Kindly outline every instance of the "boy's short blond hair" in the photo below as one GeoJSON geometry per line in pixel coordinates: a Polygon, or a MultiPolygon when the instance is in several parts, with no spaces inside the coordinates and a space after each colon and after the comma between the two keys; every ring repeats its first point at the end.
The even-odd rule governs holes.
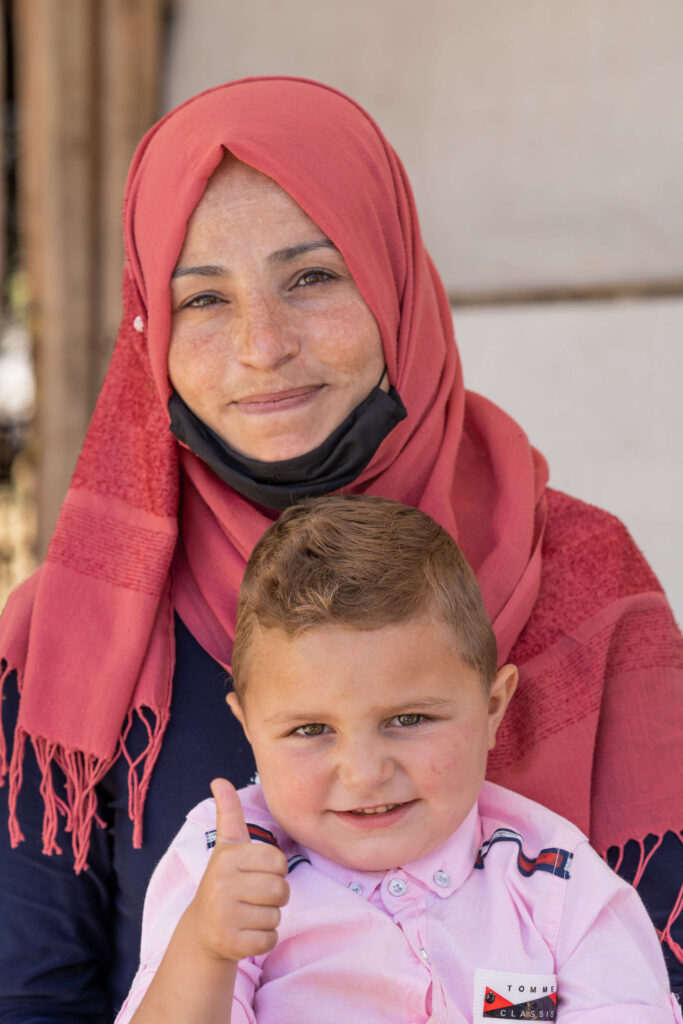
{"type": "Polygon", "coordinates": [[[314,498],[288,508],[261,538],[248,560],[239,598],[232,666],[236,694],[241,701],[247,680],[249,646],[257,629],[279,629],[290,637],[315,626],[336,625],[367,631],[402,622],[420,615],[436,615],[452,630],[459,657],[478,673],[487,688],[497,673],[497,646],[475,576],[452,537],[424,512],[388,499],[362,495],[314,498]]]}

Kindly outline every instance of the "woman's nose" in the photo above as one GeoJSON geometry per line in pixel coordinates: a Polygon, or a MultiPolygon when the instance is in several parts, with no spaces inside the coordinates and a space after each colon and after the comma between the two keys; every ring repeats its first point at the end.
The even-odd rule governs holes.
{"type": "Polygon", "coordinates": [[[232,326],[232,336],[236,355],[240,362],[257,369],[266,370],[274,368],[296,356],[300,349],[300,341],[286,310],[280,309],[274,304],[255,298],[245,304],[232,326]]]}

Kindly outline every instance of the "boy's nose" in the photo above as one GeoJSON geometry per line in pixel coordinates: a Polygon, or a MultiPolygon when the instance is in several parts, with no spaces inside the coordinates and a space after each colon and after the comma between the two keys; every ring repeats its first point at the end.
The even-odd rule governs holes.
{"type": "Polygon", "coordinates": [[[390,780],[394,772],[394,763],[392,758],[384,751],[365,744],[355,744],[347,746],[340,757],[338,768],[339,779],[346,788],[362,797],[364,795],[370,798],[377,794],[377,789],[390,780]]]}

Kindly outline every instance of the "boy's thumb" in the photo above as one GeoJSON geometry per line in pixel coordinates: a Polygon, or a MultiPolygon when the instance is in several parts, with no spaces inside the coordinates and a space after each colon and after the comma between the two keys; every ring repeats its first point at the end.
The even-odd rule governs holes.
{"type": "Polygon", "coordinates": [[[210,787],[216,804],[216,844],[220,842],[241,843],[250,841],[240,800],[234,787],[227,779],[219,778],[212,781],[210,787]]]}

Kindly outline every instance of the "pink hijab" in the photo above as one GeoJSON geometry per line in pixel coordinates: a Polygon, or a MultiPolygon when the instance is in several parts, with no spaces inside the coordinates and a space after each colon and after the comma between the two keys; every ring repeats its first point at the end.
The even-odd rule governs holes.
{"type": "MultiPolygon", "coordinates": [[[[547,468],[518,426],[496,406],[464,389],[449,305],[440,280],[423,245],[411,190],[401,163],[373,121],[358,105],[332,88],[301,79],[274,77],[238,81],[207,91],[168,114],[141,141],[130,169],[124,204],[126,259],[123,287],[124,315],[114,354],[45,563],[11,598],[0,626],[0,650],[8,671],[17,670],[22,698],[9,774],[12,842],[23,839],[16,816],[25,742],[30,737],[44,774],[44,851],[56,851],[57,813],[67,814],[78,871],[85,866],[98,782],[119,756],[128,758],[130,805],[136,847],[141,843],[144,800],[169,713],[174,660],[174,608],[203,647],[225,666],[229,665],[238,590],[246,559],[270,520],[267,514],[220,481],[204,463],[176,442],[169,431],[167,361],[170,324],[169,280],[181,250],[187,221],[226,150],[276,180],[337,245],[380,328],[389,376],[409,414],[385,439],[350,490],[395,498],[428,512],[456,538],[476,571],[504,661],[528,618],[539,591],[547,468]],[[132,763],[125,742],[135,714],[146,722],[150,739],[145,755],[132,763]],[[53,761],[67,778],[67,802],[56,797],[50,776],[53,761]]],[[[4,746],[0,750],[0,770],[8,772],[4,746]]]]}

